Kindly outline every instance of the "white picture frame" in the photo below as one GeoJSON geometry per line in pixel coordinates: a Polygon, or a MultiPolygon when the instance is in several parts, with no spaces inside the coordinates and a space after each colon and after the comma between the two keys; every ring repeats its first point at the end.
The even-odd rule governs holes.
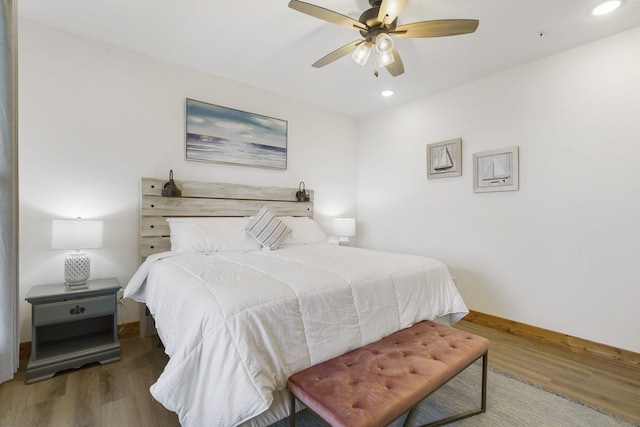
{"type": "Polygon", "coordinates": [[[462,142],[461,138],[458,138],[436,143],[428,144],[426,148],[427,166],[427,179],[444,178],[446,177],[461,176],[462,172],[462,163],[461,158],[462,142]]]}
{"type": "Polygon", "coordinates": [[[483,192],[516,191],[519,189],[519,146],[493,150],[473,154],[473,179],[474,192],[478,193],[483,192]]]}

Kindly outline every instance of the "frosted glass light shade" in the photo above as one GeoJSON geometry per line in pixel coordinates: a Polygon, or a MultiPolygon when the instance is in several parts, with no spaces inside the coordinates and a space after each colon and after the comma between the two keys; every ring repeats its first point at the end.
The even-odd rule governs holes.
{"type": "Polygon", "coordinates": [[[383,67],[388,65],[394,62],[395,60],[394,56],[393,56],[392,52],[387,52],[389,53],[382,53],[378,56],[379,60],[379,66],[383,67]]]}
{"type": "Polygon", "coordinates": [[[377,35],[375,43],[376,48],[376,52],[380,55],[387,53],[391,53],[394,46],[392,38],[388,34],[384,33],[381,33],[377,35]]]}
{"type": "Polygon", "coordinates": [[[103,221],[75,219],[77,220],[52,220],[52,230],[51,249],[71,249],[75,250],[82,249],[90,249],[102,247],[103,239],[103,221]]]}
{"type": "Polygon", "coordinates": [[[366,41],[357,47],[352,54],[352,59],[360,65],[364,66],[367,62],[371,53],[371,46],[366,41]]]}

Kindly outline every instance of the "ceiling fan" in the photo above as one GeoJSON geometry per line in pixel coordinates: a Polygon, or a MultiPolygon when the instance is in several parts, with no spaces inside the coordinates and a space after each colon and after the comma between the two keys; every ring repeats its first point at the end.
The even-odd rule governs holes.
{"type": "Polygon", "coordinates": [[[372,49],[376,52],[378,60],[373,72],[378,77],[378,66],[385,67],[390,74],[395,77],[404,73],[404,67],[399,54],[393,43],[391,36],[402,38],[419,38],[449,36],[472,33],[477,29],[479,21],[471,19],[452,19],[423,21],[397,26],[397,20],[398,16],[408,0],[369,0],[371,8],[363,12],[357,20],[322,7],[296,0],[291,0],[288,4],[290,8],[328,22],[359,30],[362,38],[349,43],[335,50],[314,63],[313,67],[319,68],[331,63],[350,53],[354,61],[361,65],[365,65],[370,57],[372,49]]]}

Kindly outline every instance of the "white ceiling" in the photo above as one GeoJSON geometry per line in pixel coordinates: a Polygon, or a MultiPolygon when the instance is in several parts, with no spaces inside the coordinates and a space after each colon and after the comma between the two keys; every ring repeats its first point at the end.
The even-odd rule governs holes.
{"type": "MultiPolygon", "coordinates": [[[[405,65],[405,74],[394,78],[382,69],[378,78],[373,76],[373,66],[358,66],[347,56],[318,70],[310,65],[328,53],[360,37],[357,31],[319,20],[288,8],[286,0],[19,0],[19,16],[84,36],[260,88],[355,117],[360,117],[449,88],[640,25],[640,0],[627,0],[614,14],[595,18],[588,13],[599,0],[410,0],[398,18],[398,24],[435,19],[479,19],[480,23],[476,33],[450,37],[394,40],[405,65]],[[380,97],[381,89],[393,89],[396,95],[387,99],[380,97]]],[[[309,2],[357,19],[369,6],[368,0],[309,0],[309,2]]]]}

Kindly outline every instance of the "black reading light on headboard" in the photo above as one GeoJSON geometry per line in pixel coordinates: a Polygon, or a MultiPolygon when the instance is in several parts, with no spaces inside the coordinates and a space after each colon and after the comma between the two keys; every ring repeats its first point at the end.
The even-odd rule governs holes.
{"type": "Polygon", "coordinates": [[[304,182],[300,182],[299,187],[299,189],[296,193],[296,200],[299,202],[306,202],[310,201],[310,197],[309,192],[305,189],[305,185],[304,182]]]}
{"type": "Polygon", "coordinates": [[[169,181],[164,184],[162,192],[162,196],[165,197],[181,197],[181,192],[180,188],[176,185],[176,183],[173,178],[173,172],[174,171],[170,170],[170,177],[169,181]]]}

